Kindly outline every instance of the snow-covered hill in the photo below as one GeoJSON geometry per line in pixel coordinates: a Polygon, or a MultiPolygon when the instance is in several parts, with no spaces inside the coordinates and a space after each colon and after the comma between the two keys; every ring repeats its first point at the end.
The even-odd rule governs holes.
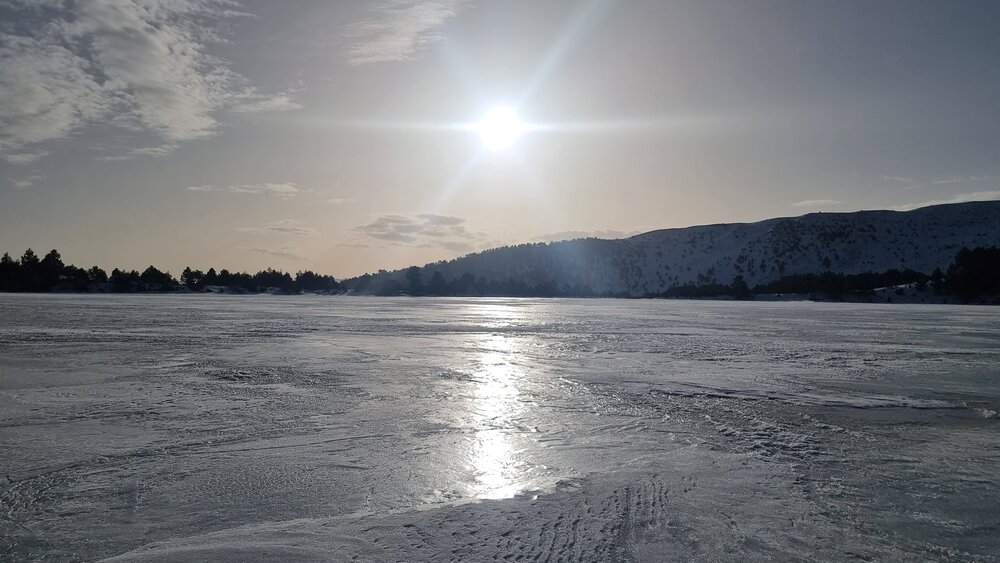
{"type": "MultiPolygon", "coordinates": [[[[685,284],[730,284],[735,276],[742,275],[751,287],[791,274],[831,272],[846,274],[884,271],[895,267],[929,273],[937,267],[946,269],[961,247],[1000,246],[1000,202],[975,202],[926,207],[911,211],[863,211],[848,213],[815,213],[792,218],[776,218],[755,223],[710,225],[653,231],[621,240],[582,239],[499,248],[421,267],[421,282],[428,285],[440,271],[436,280],[451,284],[468,274],[481,283],[516,284],[526,287],[584,288],[597,294],[649,295],[685,284]]],[[[407,279],[403,270],[386,274],[406,288],[407,279]]]]}

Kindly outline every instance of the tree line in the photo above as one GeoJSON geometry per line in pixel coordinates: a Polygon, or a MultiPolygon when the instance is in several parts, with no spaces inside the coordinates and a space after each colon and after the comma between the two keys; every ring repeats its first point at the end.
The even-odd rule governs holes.
{"type": "MultiPolygon", "coordinates": [[[[350,290],[374,295],[559,297],[624,297],[628,295],[599,294],[583,283],[570,284],[546,281],[530,284],[518,279],[490,280],[467,273],[449,281],[437,270],[427,280],[423,279],[421,268],[413,267],[404,270],[401,277],[388,276],[388,272],[368,274],[340,283],[331,276],[302,271],[292,274],[269,268],[253,274],[211,268],[205,272],[185,267],[178,281],[169,273],[150,266],[143,271],[115,269],[109,275],[97,266],[86,269],[64,264],[59,253],[53,249],[41,259],[30,248],[16,261],[6,252],[0,259],[0,291],[15,292],[78,291],[134,292],[203,291],[219,287],[250,293],[276,290],[285,293],[350,290]]],[[[1000,248],[986,247],[960,250],[946,272],[938,268],[929,274],[910,270],[891,269],[880,273],[842,274],[831,272],[790,275],[750,288],[742,276],[736,276],[730,284],[681,285],[647,297],[711,298],[725,296],[748,300],[755,294],[791,293],[820,295],[833,299],[855,296],[864,297],[877,288],[913,284],[920,290],[931,289],[938,294],[955,296],[964,302],[981,301],[1000,302],[1000,248]]]]}
{"type": "MultiPolygon", "coordinates": [[[[687,298],[728,297],[738,299],[750,299],[756,294],[810,294],[831,299],[870,296],[875,289],[910,284],[922,291],[929,287],[941,295],[953,295],[964,301],[1000,298],[1000,248],[961,249],[945,273],[939,268],[929,274],[908,269],[890,269],[883,272],[870,272],[855,274],[841,274],[832,272],[786,275],[772,281],[750,287],[742,275],[737,275],[730,284],[710,283],[677,285],[663,292],[650,294],[644,297],[687,298]]],[[[424,270],[414,266],[397,273],[382,271],[375,274],[367,274],[344,281],[344,288],[369,295],[555,297],[630,297],[626,294],[597,293],[584,283],[560,283],[550,280],[543,280],[533,283],[513,277],[490,279],[467,272],[449,281],[440,271],[434,270],[429,279],[425,279],[424,270]]]]}
{"type": "Polygon", "coordinates": [[[429,280],[425,280],[421,268],[414,266],[404,270],[401,278],[383,270],[375,274],[366,274],[343,282],[345,288],[365,295],[388,296],[404,295],[413,296],[465,296],[488,297],[627,297],[627,294],[597,293],[590,286],[581,283],[561,284],[551,280],[538,283],[530,283],[511,277],[501,280],[493,280],[467,272],[449,281],[440,271],[434,270],[429,280]]]}
{"type": "Polygon", "coordinates": [[[1000,247],[983,247],[973,249],[963,248],[957,254],[955,260],[944,274],[938,269],[932,275],[932,283],[936,283],[942,290],[950,292],[967,302],[976,299],[993,298],[995,303],[1000,297],[1000,247]]]}
{"type": "Polygon", "coordinates": [[[841,299],[848,296],[863,297],[870,296],[875,289],[913,284],[919,292],[931,288],[937,295],[951,295],[966,303],[978,300],[997,302],[1000,298],[1000,249],[992,246],[972,249],[964,248],[959,251],[951,265],[943,272],[939,267],[929,274],[907,269],[903,270],[891,269],[881,272],[869,272],[857,274],[842,274],[829,272],[787,275],[775,280],[749,288],[742,276],[736,276],[731,285],[714,284],[706,285],[685,285],[672,288],[658,295],[662,297],[684,297],[688,298],[730,296],[739,299],[751,298],[755,294],[813,294],[832,299],[841,299]]]}
{"type": "Polygon", "coordinates": [[[52,250],[41,259],[30,247],[17,261],[5,252],[0,259],[0,292],[43,292],[58,291],[81,292],[111,292],[126,293],[139,292],[206,291],[213,288],[222,287],[241,292],[257,293],[268,291],[279,291],[285,293],[298,293],[304,291],[337,291],[341,289],[340,283],[332,276],[318,274],[311,271],[299,271],[295,275],[271,268],[252,274],[212,268],[205,272],[186,267],[179,280],[151,265],[141,272],[116,268],[109,274],[98,266],[86,269],[64,264],[58,250],[52,250]]]}

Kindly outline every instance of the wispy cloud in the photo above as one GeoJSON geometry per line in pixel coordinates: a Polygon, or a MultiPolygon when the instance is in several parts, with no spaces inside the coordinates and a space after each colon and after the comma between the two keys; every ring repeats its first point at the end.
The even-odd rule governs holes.
{"type": "Polygon", "coordinates": [[[806,200],[795,202],[791,204],[792,207],[807,208],[815,208],[836,206],[842,204],[842,202],[838,200],[828,199],[819,199],[815,200],[806,200]]]}
{"type": "Polygon", "coordinates": [[[347,62],[355,66],[373,63],[405,61],[414,58],[421,49],[441,39],[438,29],[449,20],[455,17],[468,3],[464,0],[382,0],[371,7],[364,20],[349,25],[346,30],[348,38],[347,53],[347,62]]]}
{"type": "Polygon", "coordinates": [[[229,186],[228,190],[234,193],[274,195],[284,197],[292,197],[302,191],[295,183],[287,182],[285,183],[273,183],[245,184],[229,186]]]}
{"type": "Polygon", "coordinates": [[[14,189],[19,190],[26,190],[32,187],[36,182],[41,180],[45,178],[45,176],[34,175],[23,178],[15,179],[11,179],[11,185],[14,189]]]}
{"type": "Polygon", "coordinates": [[[947,184],[960,183],[966,181],[965,177],[959,177],[955,176],[957,177],[940,178],[932,180],[930,184],[937,185],[942,185],[947,184]]]}
{"type": "Polygon", "coordinates": [[[356,200],[352,198],[333,198],[326,200],[326,203],[333,205],[342,205],[354,202],[356,200]]]}
{"type": "Polygon", "coordinates": [[[966,183],[986,182],[994,180],[997,176],[977,174],[964,176],[960,175],[924,177],[919,179],[901,176],[883,175],[881,177],[884,181],[903,184],[902,188],[906,190],[911,190],[933,186],[966,183]]]}
{"type": "Polygon", "coordinates": [[[439,241],[434,244],[426,243],[418,246],[431,248],[436,247],[443,248],[458,253],[468,253],[480,246],[480,249],[482,245],[476,245],[463,241],[439,241]]]}
{"type": "Polygon", "coordinates": [[[356,226],[353,230],[363,234],[372,239],[404,245],[426,247],[439,247],[461,252],[469,250],[484,238],[485,234],[469,231],[465,226],[465,219],[459,217],[426,213],[412,215],[390,214],[379,216],[367,224],[356,226]]]}
{"type": "Polygon", "coordinates": [[[942,185],[969,182],[981,182],[993,180],[996,177],[989,175],[971,175],[967,176],[960,176],[940,177],[932,179],[930,183],[932,185],[942,185]]]}
{"type": "Polygon", "coordinates": [[[254,90],[250,93],[242,96],[246,101],[238,102],[231,108],[233,112],[250,114],[283,111],[289,111],[302,109],[302,105],[294,101],[290,94],[286,93],[282,93],[269,97],[263,96],[254,90]]]}
{"type": "MultiPolygon", "coordinates": [[[[0,152],[17,160],[17,155],[40,154],[18,150],[39,143],[65,139],[88,124],[106,122],[130,129],[151,132],[164,141],[164,147],[213,135],[219,130],[218,111],[254,112],[293,109],[298,106],[284,94],[270,96],[263,94],[221,60],[208,54],[207,45],[220,40],[223,21],[240,16],[231,0],[156,0],[140,2],[124,0],[90,0],[79,2],[48,2],[41,10],[36,2],[13,2],[7,10],[26,24],[0,32],[0,152]]],[[[164,150],[133,154],[164,154],[164,150]]]]}
{"type": "Polygon", "coordinates": [[[270,222],[259,226],[238,227],[238,230],[246,232],[260,232],[258,233],[269,232],[306,236],[315,235],[318,230],[299,221],[290,219],[270,222]]]}
{"type": "Polygon", "coordinates": [[[303,262],[308,261],[307,257],[299,253],[294,249],[290,247],[271,248],[259,247],[252,247],[247,249],[254,252],[288,260],[303,262]]]}
{"type": "Polygon", "coordinates": [[[1000,191],[980,191],[969,193],[961,194],[945,199],[927,201],[915,203],[909,203],[893,207],[892,209],[900,211],[907,211],[923,207],[935,205],[970,202],[973,201],[987,201],[1000,200],[1000,191]]]}
{"type": "Polygon", "coordinates": [[[38,151],[34,152],[27,152],[6,154],[1,157],[10,164],[17,165],[24,165],[32,163],[43,158],[50,153],[46,151],[38,151]]]}
{"type": "Polygon", "coordinates": [[[226,192],[242,194],[270,195],[287,199],[305,191],[296,184],[291,182],[279,183],[240,184],[223,187],[208,185],[189,186],[185,190],[197,192],[226,192]]]}
{"type": "Polygon", "coordinates": [[[178,144],[174,143],[167,143],[158,146],[144,147],[140,147],[129,150],[129,154],[137,156],[164,156],[173,152],[178,148],[178,144]]]}

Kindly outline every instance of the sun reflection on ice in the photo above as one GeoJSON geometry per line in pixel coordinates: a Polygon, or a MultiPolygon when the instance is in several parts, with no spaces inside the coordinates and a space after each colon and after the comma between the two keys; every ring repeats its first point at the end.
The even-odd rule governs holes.
{"type": "Polygon", "coordinates": [[[518,457],[512,438],[516,431],[515,420],[522,408],[519,399],[519,384],[522,377],[517,368],[511,361],[516,352],[513,342],[503,334],[488,335],[480,345],[484,351],[479,355],[472,401],[472,412],[474,432],[473,443],[471,449],[471,465],[476,477],[472,492],[476,497],[486,499],[511,498],[523,489],[523,482],[518,478],[525,464],[518,457]]]}
{"type": "Polygon", "coordinates": [[[469,307],[468,310],[471,317],[474,322],[484,327],[492,329],[500,329],[514,326],[524,321],[524,315],[519,309],[506,304],[492,303],[487,301],[469,307]]]}

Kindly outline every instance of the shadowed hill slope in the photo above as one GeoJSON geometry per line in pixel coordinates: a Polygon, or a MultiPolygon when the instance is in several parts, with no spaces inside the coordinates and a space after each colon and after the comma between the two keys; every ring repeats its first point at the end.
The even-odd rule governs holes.
{"type": "Polygon", "coordinates": [[[848,213],[816,213],[790,218],[778,218],[752,223],[722,224],[658,230],[619,240],[584,239],[498,248],[424,266],[346,280],[345,286],[359,292],[390,293],[412,291],[416,286],[430,293],[463,294],[463,287],[494,288],[487,293],[514,295],[586,294],[639,296],[655,294],[684,285],[730,284],[738,274],[752,287],[790,275],[829,272],[851,274],[899,269],[929,273],[936,268],[946,269],[961,247],[1000,246],[1000,202],[974,202],[926,207],[910,211],[863,211],[848,213]]]}

